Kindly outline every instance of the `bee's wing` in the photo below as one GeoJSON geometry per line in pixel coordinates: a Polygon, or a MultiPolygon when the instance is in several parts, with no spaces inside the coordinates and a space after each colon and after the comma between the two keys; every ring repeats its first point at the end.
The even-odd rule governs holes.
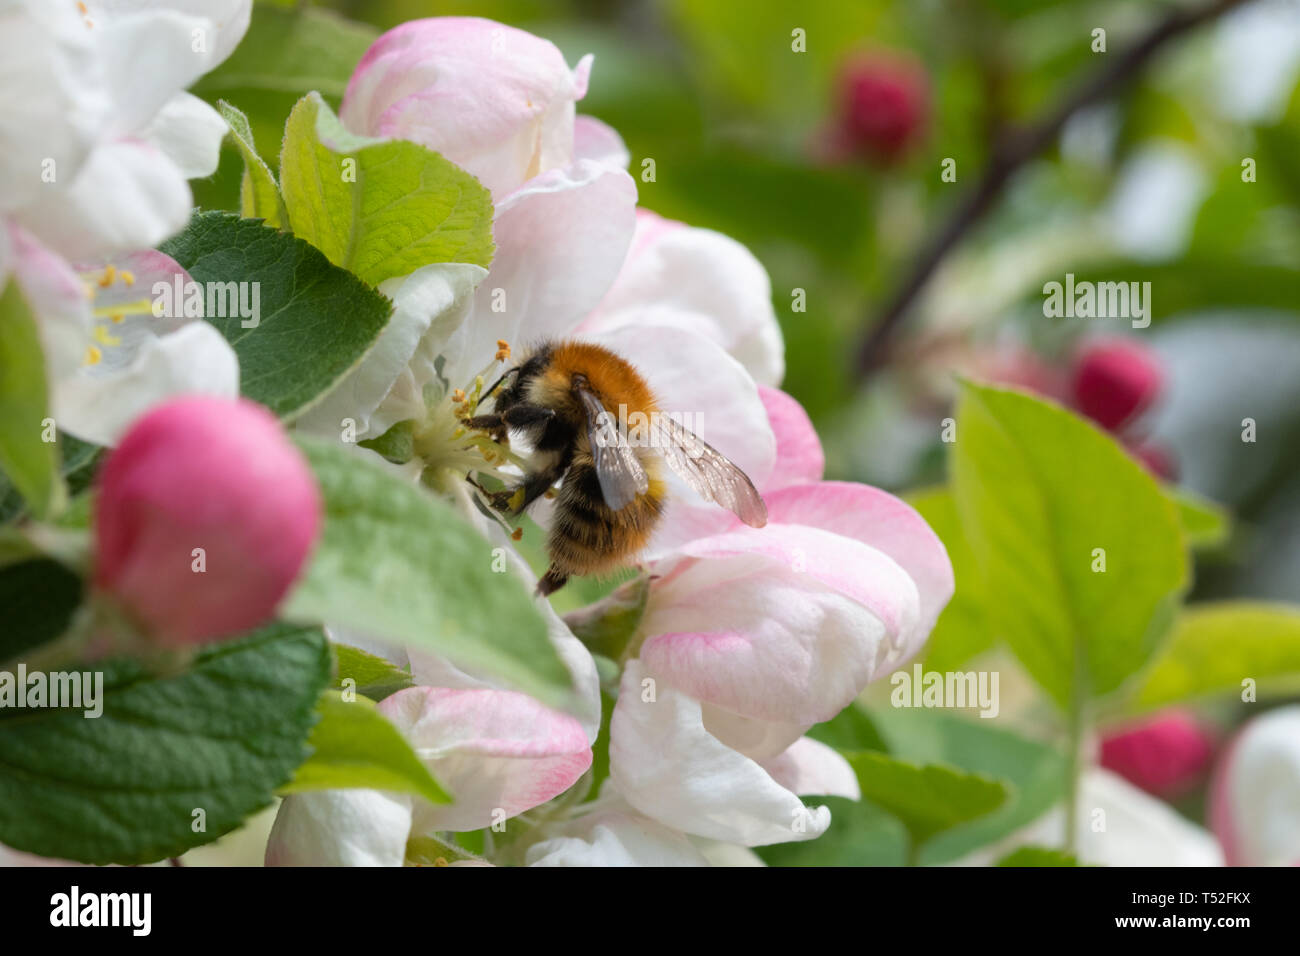
{"type": "Polygon", "coordinates": [[[767,522],[766,505],[746,473],[694,433],[662,412],[652,417],[656,431],[656,445],[669,466],[704,498],[729,509],[748,525],[762,528],[767,522]]]}
{"type": "Polygon", "coordinates": [[[597,397],[587,389],[575,388],[584,409],[587,423],[587,433],[603,498],[607,506],[613,510],[619,510],[628,504],[639,494],[644,494],[649,488],[648,476],[627,441],[597,397]]]}

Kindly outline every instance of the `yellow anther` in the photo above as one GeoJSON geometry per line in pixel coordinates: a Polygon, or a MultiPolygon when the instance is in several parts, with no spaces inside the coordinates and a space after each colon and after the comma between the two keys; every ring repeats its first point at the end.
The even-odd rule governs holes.
{"type": "Polygon", "coordinates": [[[135,283],[135,278],[133,273],[127,270],[119,270],[119,276],[122,282],[127,286],[131,286],[135,283]]]}
{"type": "Polygon", "coordinates": [[[455,388],[452,394],[452,400],[456,403],[462,403],[465,399],[465,394],[462,388],[455,388]]]}
{"type": "Polygon", "coordinates": [[[523,527],[516,527],[512,533],[511,538],[516,541],[521,540],[523,536],[523,527]]]}
{"type": "Polygon", "coordinates": [[[114,266],[110,264],[105,266],[104,270],[98,281],[98,285],[102,288],[108,288],[113,282],[116,275],[116,270],[114,266]]]}
{"type": "Polygon", "coordinates": [[[110,334],[107,328],[103,326],[95,326],[92,334],[95,340],[101,344],[107,346],[116,346],[121,344],[121,339],[110,334]]]}
{"type": "Polygon", "coordinates": [[[115,324],[118,324],[124,321],[125,315],[121,313],[115,313],[110,316],[111,321],[115,324]]]}
{"type": "Polygon", "coordinates": [[[87,347],[83,364],[92,366],[98,364],[102,359],[102,354],[100,349],[93,345],[87,347]]]}

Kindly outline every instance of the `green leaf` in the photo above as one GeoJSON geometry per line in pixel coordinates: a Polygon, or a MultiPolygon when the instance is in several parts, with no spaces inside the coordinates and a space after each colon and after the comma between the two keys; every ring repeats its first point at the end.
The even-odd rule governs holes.
{"type": "Polygon", "coordinates": [[[0,709],[0,842],[20,851],[90,863],[139,864],[177,855],[235,829],[248,816],[271,803],[275,789],[286,783],[308,755],[306,740],[315,717],[314,706],[329,677],[330,655],[321,631],[274,623],[241,640],[214,644],[202,650],[189,670],[173,677],[150,676],[138,661],[118,659],[95,665],[103,673],[102,716],[88,719],[81,709],[0,709]]]}
{"type": "Polygon", "coordinates": [[[1075,857],[1060,850],[1033,846],[1026,846],[1018,848],[996,862],[997,867],[1078,867],[1079,863],[1075,857]]]}
{"type": "Polygon", "coordinates": [[[217,108],[230,127],[231,137],[244,161],[244,170],[241,182],[241,216],[245,218],[261,218],[270,226],[279,228],[287,227],[288,220],[275,176],[257,151],[252,131],[247,118],[241,111],[223,100],[218,100],[217,108]]]}
{"type": "Polygon", "coordinates": [[[547,635],[545,622],[521,580],[511,573],[493,571],[502,565],[491,544],[447,504],[368,461],[353,449],[306,438],[298,438],[319,483],[325,502],[325,527],[303,580],[289,599],[287,616],[356,628],[368,634],[437,651],[463,667],[489,673],[542,700],[562,708],[570,699],[570,679],[547,635]]]}
{"type": "Polygon", "coordinates": [[[953,567],[956,586],[953,597],[944,608],[932,633],[925,646],[923,662],[926,670],[945,671],[956,670],[973,657],[993,646],[994,636],[984,613],[975,558],[965,537],[953,495],[946,487],[934,487],[910,493],[905,497],[932,528],[944,544],[953,567]]]}
{"type": "Polygon", "coordinates": [[[1247,679],[1254,681],[1258,692],[1291,693],[1300,688],[1300,606],[1234,601],[1191,606],[1176,621],[1172,635],[1144,674],[1131,702],[1138,709],[1158,708],[1177,702],[1223,694],[1240,694],[1247,679]]]}
{"type": "Polygon", "coordinates": [[[56,443],[44,441],[44,434],[50,424],[45,360],[35,319],[16,282],[11,281],[0,294],[0,467],[36,516],[44,517],[60,507],[65,498],[65,490],[59,476],[56,443]]]}
{"type": "Polygon", "coordinates": [[[239,315],[206,318],[231,344],[239,358],[242,395],[266,405],[282,419],[291,420],[335,386],[362,358],[386,325],[392,310],[391,302],[346,271],[335,266],[307,242],[264,225],[223,212],[197,213],[184,232],[162,244],[161,250],[185,267],[197,283],[258,283],[260,311],[257,327],[244,328],[239,315]]]}
{"type": "Polygon", "coordinates": [[[385,659],[344,644],[334,644],[333,649],[336,663],[335,688],[341,690],[352,690],[372,700],[379,701],[397,691],[414,685],[409,671],[398,667],[385,659]],[[352,681],[351,685],[344,684],[348,680],[352,681]]]}
{"type": "MultiPolygon", "coordinates": [[[[65,433],[58,433],[57,439],[58,451],[61,461],[60,472],[66,484],[68,496],[77,496],[87,488],[93,480],[103,448],[95,444],[83,441],[65,433]]],[[[7,523],[27,514],[28,510],[22,496],[0,469],[0,523],[7,523]]],[[[62,511],[57,520],[62,523],[67,517],[67,511],[62,511]]]]}
{"type": "Polygon", "coordinates": [[[291,783],[281,789],[281,794],[327,789],[369,788],[415,794],[435,803],[450,803],[451,799],[420,760],[399,730],[378,711],[374,702],[361,695],[349,701],[336,691],[327,691],[321,697],[317,709],[320,718],[307,741],[313,753],[298,769],[291,783]]]}
{"type": "Polygon", "coordinates": [[[1167,492],[1177,506],[1180,520],[1190,547],[1197,549],[1213,549],[1224,543],[1231,532],[1231,518],[1226,509],[1214,502],[1182,488],[1170,488],[1167,492]]]}
{"type": "Polygon", "coordinates": [[[1145,663],[1172,618],[1172,612],[1189,576],[1179,512],[1152,477],[1109,436],[1058,406],[1019,392],[964,382],[957,410],[958,434],[951,461],[954,491],[964,529],[977,563],[986,612],[998,636],[1005,638],[1031,675],[1063,708],[1114,690],[1145,663]]]}
{"type": "Polygon", "coordinates": [[[490,193],[471,175],[426,147],[405,140],[378,140],[357,136],[346,130],[318,93],[309,94],[298,102],[288,120],[279,168],[285,203],[293,231],[321,250],[332,261],[374,285],[432,263],[455,262],[488,266],[493,254],[492,224],[494,209],[490,193]]]}
{"type": "Polygon", "coordinates": [[[863,798],[896,816],[907,829],[915,846],[921,845],[937,834],[989,814],[1003,805],[1009,792],[1008,785],[985,776],[965,773],[952,767],[934,764],[916,765],[876,751],[863,751],[844,754],[858,778],[863,798]]]}
{"type": "Polygon", "coordinates": [[[0,665],[62,635],[68,627],[82,600],[82,583],[80,578],[58,562],[42,557],[0,567],[0,608],[4,609],[4,624],[0,631],[0,665]]]}

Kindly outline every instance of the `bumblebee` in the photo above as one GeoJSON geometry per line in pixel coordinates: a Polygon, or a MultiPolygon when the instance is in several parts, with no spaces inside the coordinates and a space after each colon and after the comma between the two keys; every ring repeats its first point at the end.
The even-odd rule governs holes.
{"type": "Polygon", "coordinates": [[[600,345],[570,341],[545,342],[500,378],[483,396],[493,400],[491,413],[463,419],[466,427],[491,433],[496,441],[506,444],[510,431],[521,433],[532,447],[521,484],[507,491],[488,493],[493,508],[518,516],[559,482],[554,515],[547,542],[550,566],[538,584],[538,593],[545,596],[561,588],[570,576],[608,573],[627,564],[646,544],[663,513],[667,496],[664,463],[704,498],[727,508],[753,528],[766,525],[766,505],[743,470],[660,409],[650,388],[630,362],[600,345]],[[643,423],[630,435],[627,421],[643,423]]]}

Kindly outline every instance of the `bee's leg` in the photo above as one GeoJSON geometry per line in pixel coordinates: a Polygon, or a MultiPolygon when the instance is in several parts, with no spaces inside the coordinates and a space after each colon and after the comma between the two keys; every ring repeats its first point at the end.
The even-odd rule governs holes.
{"type": "Polygon", "coordinates": [[[497,414],[488,414],[461,420],[463,425],[473,430],[488,431],[492,431],[504,428],[506,423],[501,415],[497,414]]]}
{"type": "Polygon", "coordinates": [[[553,409],[538,405],[522,402],[511,406],[500,416],[508,426],[518,429],[525,429],[546,423],[555,418],[556,413],[553,409]]]}
{"type": "Polygon", "coordinates": [[[565,573],[558,570],[556,566],[552,564],[543,577],[539,579],[536,592],[540,596],[545,597],[563,587],[569,576],[565,573]]]}
{"type": "Polygon", "coordinates": [[[491,507],[498,512],[507,512],[510,507],[510,500],[514,492],[513,488],[496,491],[489,490],[478,482],[467,476],[466,481],[477,489],[491,507]]]}
{"type": "Polygon", "coordinates": [[[537,499],[546,493],[559,477],[559,475],[546,471],[530,473],[525,479],[512,493],[512,510],[514,514],[520,514],[537,499]]]}

